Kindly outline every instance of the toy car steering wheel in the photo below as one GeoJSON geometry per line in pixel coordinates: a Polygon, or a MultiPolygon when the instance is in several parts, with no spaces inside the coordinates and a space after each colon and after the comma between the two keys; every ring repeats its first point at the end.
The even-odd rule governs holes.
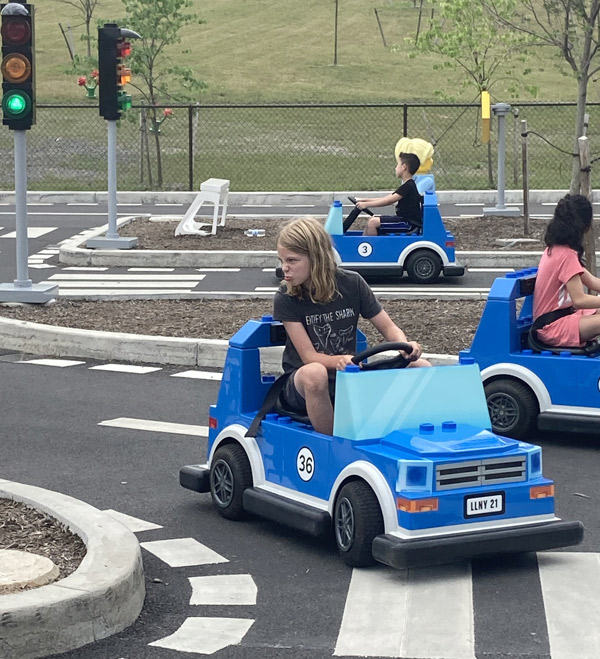
{"type": "MultiPolygon", "coordinates": [[[[363,212],[369,215],[370,216],[374,216],[374,214],[371,210],[367,208],[362,208],[364,209],[360,209],[362,213],[363,212]]],[[[356,198],[351,196],[348,196],[349,201],[355,205],[358,203],[356,198]]]]}
{"type": "MultiPolygon", "coordinates": [[[[394,350],[401,350],[409,354],[413,351],[412,345],[404,342],[384,342],[360,352],[353,357],[351,361],[355,364],[360,365],[362,361],[374,355],[385,351],[394,350]]],[[[387,359],[383,359],[371,364],[365,364],[361,366],[361,370],[368,370],[399,369],[407,367],[411,361],[399,354],[387,359]]]]}

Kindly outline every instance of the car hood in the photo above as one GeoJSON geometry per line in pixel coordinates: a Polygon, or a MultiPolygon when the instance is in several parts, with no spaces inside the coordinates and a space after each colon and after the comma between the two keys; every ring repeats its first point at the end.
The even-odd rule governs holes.
{"type": "Polygon", "coordinates": [[[502,453],[513,450],[520,445],[519,441],[497,435],[487,430],[467,425],[463,425],[450,432],[438,431],[430,433],[423,433],[420,428],[399,430],[393,431],[380,441],[383,446],[391,447],[423,457],[455,457],[489,453],[493,454],[502,453]]]}

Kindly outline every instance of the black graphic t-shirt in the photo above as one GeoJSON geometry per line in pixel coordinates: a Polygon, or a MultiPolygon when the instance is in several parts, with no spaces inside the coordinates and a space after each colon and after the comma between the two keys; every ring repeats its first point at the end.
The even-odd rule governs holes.
{"type": "MultiPolygon", "coordinates": [[[[273,316],[276,320],[302,323],[308,334],[317,352],[329,355],[346,354],[355,354],[357,326],[359,316],[369,319],[377,315],[383,309],[364,279],[357,273],[339,269],[337,275],[337,287],[340,294],[331,302],[324,304],[316,304],[309,299],[300,299],[286,294],[286,286],[282,285],[275,295],[273,316]]],[[[304,364],[288,336],[284,350],[282,364],[285,373],[300,367],[304,364]]]]}

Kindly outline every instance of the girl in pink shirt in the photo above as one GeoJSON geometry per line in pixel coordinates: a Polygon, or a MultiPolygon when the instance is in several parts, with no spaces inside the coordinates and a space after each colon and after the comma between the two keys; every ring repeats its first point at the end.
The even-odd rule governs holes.
{"type": "Polygon", "coordinates": [[[567,195],[557,203],[553,218],[547,228],[544,240],[547,246],[540,261],[535,285],[533,309],[534,321],[543,314],[559,309],[573,307],[573,313],[562,317],[537,330],[538,339],[549,345],[569,347],[580,346],[600,334],[600,297],[588,294],[586,289],[600,292],[600,278],[593,275],[582,265],[583,239],[592,224],[592,206],[588,199],[581,195],[567,195]]]}

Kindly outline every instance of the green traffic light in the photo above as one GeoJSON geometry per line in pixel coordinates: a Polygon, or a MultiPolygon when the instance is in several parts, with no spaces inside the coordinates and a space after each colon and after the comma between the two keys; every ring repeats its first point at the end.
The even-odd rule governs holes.
{"type": "Polygon", "coordinates": [[[12,91],[6,94],[5,94],[2,100],[2,106],[5,118],[18,118],[29,112],[32,104],[29,95],[21,91],[12,91]]]}

